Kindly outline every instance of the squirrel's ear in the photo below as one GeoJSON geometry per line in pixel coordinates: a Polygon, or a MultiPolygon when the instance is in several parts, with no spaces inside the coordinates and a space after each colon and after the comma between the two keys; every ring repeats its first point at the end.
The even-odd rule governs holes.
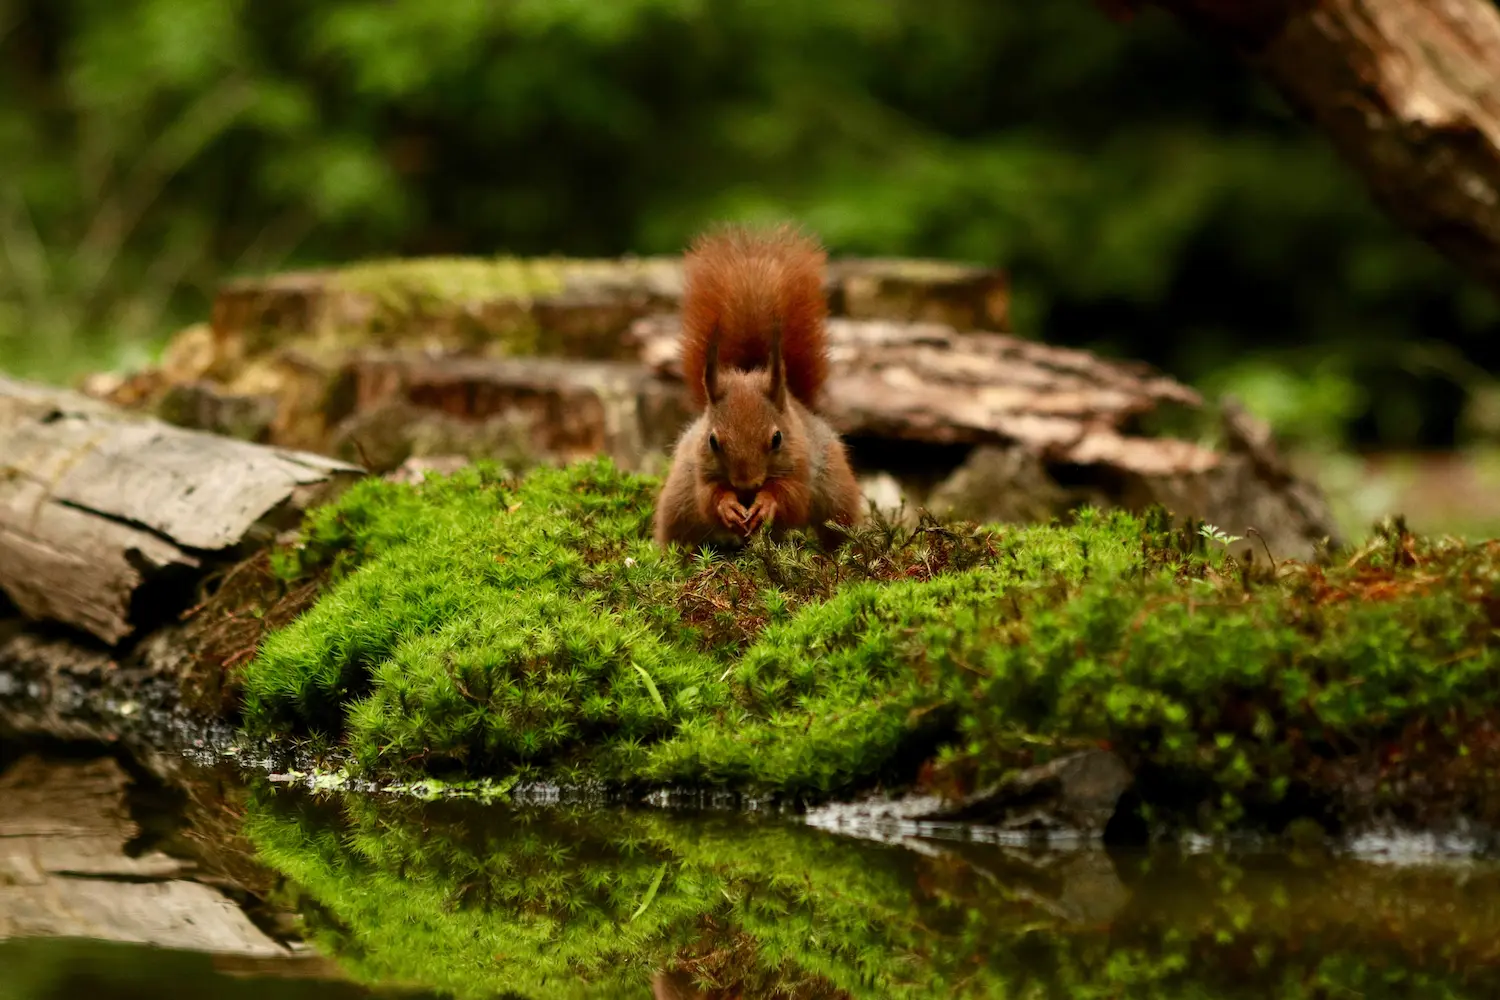
{"type": "Polygon", "coordinates": [[[717,402],[719,398],[718,383],[718,368],[721,334],[717,320],[708,337],[703,377],[703,381],[707,399],[711,402],[717,402]]]}
{"type": "Polygon", "coordinates": [[[782,322],[779,318],[774,323],[771,336],[769,364],[771,378],[767,395],[778,410],[784,409],[786,400],[786,376],[783,349],[782,322]]]}

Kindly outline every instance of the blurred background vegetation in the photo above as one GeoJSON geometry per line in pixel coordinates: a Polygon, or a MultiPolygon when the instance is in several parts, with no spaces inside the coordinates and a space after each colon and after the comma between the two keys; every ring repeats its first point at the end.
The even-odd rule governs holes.
{"type": "Polygon", "coordinates": [[[214,287],[227,275],[394,254],[671,253],[711,218],[793,215],[812,225],[838,254],[940,256],[1000,265],[1013,273],[1017,332],[1149,360],[1210,391],[1234,390],[1299,446],[1322,449],[1447,449],[1500,439],[1496,300],[1380,214],[1319,133],[1294,118],[1250,72],[1160,14],[1117,25],[1087,0],[817,0],[0,0],[0,370],[53,379],[144,360],[174,328],[205,316],[214,287]]]}

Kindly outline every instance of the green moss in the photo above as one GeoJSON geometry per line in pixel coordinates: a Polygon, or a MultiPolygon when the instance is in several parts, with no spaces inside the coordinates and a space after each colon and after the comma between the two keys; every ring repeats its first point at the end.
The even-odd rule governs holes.
{"type": "MultiPolygon", "coordinates": [[[[1073,524],[985,530],[871,525],[831,559],[800,543],[758,544],[738,557],[663,555],[648,540],[655,480],[623,474],[602,460],[512,479],[482,468],[414,487],[367,481],[312,518],[288,576],[328,570],[333,581],[315,607],[269,639],[245,673],[245,718],[251,729],[315,731],[347,741],[357,765],[372,770],[465,768],[469,773],[634,785],[694,784],[817,798],[913,777],[926,759],[929,779],[959,790],[1076,747],[1109,744],[1189,811],[1206,802],[1221,820],[1236,820],[1247,805],[1271,814],[1290,792],[1332,795],[1346,778],[1330,761],[1383,766],[1415,725],[1436,724],[1422,743],[1431,757],[1466,740],[1466,720],[1499,707],[1500,545],[1418,540],[1394,526],[1331,567],[1239,565],[1199,532],[1172,530],[1163,517],[1084,511],[1073,524]]],[[[1476,754],[1467,787],[1490,781],[1490,757],[1476,754]]]]}
{"type": "Polygon", "coordinates": [[[535,354],[537,330],[527,311],[534,296],[555,295],[565,287],[562,273],[548,262],[506,258],[426,258],[411,260],[373,261],[350,266],[331,273],[332,288],[368,297],[376,306],[376,314],[368,319],[369,331],[379,337],[386,331],[425,329],[436,319],[459,324],[452,334],[493,341],[498,335],[507,354],[535,354]],[[489,303],[495,312],[485,321],[464,312],[469,307],[489,303]],[[498,306],[504,302],[515,306],[508,313],[498,306]]]}
{"type": "Polygon", "coordinates": [[[688,817],[627,811],[487,810],[459,804],[377,802],[354,795],[320,801],[261,790],[250,800],[245,827],[263,862],[288,878],[283,897],[305,915],[312,940],[360,980],[426,986],[460,997],[606,997],[646,995],[653,971],[675,969],[722,996],[805,998],[1043,997],[1192,1000],[1226,997],[1482,997],[1499,987],[1491,955],[1497,911],[1496,871],[1408,870],[1314,856],[1293,862],[1263,858],[1079,855],[1030,860],[984,845],[930,845],[924,853],[837,838],[761,816],[688,817]]]}
{"type": "MultiPolygon", "coordinates": [[[[556,345],[543,345],[537,319],[531,311],[536,300],[555,297],[576,289],[586,299],[602,293],[606,300],[620,285],[643,292],[671,285],[679,267],[676,259],[613,260],[609,259],[432,257],[362,262],[330,272],[330,288],[367,298],[376,307],[373,315],[361,318],[358,329],[342,333],[402,343],[428,336],[463,343],[492,354],[515,355],[555,353],[556,345]]],[[[598,356],[612,356],[609,345],[595,345],[598,356]]]]}
{"type": "Polygon", "coordinates": [[[436,308],[455,308],[470,303],[499,300],[528,301],[535,296],[557,294],[564,289],[564,273],[556,262],[506,257],[498,258],[431,257],[427,258],[361,262],[332,272],[333,287],[345,291],[372,295],[410,312],[429,312],[436,308]]]}

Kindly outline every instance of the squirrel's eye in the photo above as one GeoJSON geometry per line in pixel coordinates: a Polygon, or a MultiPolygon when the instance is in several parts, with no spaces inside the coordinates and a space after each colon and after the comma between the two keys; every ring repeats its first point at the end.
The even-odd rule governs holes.
{"type": "Polygon", "coordinates": [[[709,440],[710,448],[715,452],[720,451],[720,443],[715,433],[710,433],[709,440]]]}
{"type": "Polygon", "coordinates": [[[782,433],[778,430],[772,434],[770,445],[771,450],[778,450],[782,443],[782,433]]]}

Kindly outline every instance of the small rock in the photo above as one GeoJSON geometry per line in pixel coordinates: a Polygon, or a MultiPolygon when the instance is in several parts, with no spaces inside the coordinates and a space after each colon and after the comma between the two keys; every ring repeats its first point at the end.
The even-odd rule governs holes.
{"type": "Polygon", "coordinates": [[[901,485],[894,476],[886,472],[880,472],[860,478],[860,486],[864,497],[867,503],[873,503],[877,510],[887,517],[894,519],[903,514],[911,513],[907,498],[901,485]]]}
{"type": "Polygon", "coordinates": [[[78,387],[83,394],[98,399],[109,399],[125,385],[127,378],[123,373],[109,371],[88,374],[83,377],[78,387]]]}
{"type": "Polygon", "coordinates": [[[157,416],[168,423],[190,429],[196,429],[253,442],[266,442],[277,415],[277,400],[273,396],[261,394],[238,394],[227,392],[215,383],[207,381],[194,381],[170,385],[157,405],[157,416]]]}
{"type": "Polygon", "coordinates": [[[934,514],[987,523],[1023,523],[1045,521],[1062,511],[1067,503],[1066,492],[1051,478],[1039,456],[1019,446],[1005,447],[982,445],[975,448],[966,461],[946,480],[933,491],[927,505],[934,514]]]}
{"type": "Polygon", "coordinates": [[[461,455],[444,455],[440,456],[414,456],[405,460],[397,469],[384,477],[391,482],[419,485],[424,479],[427,472],[434,472],[443,475],[451,475],[471,463],[469,459],[461,455]]]}

